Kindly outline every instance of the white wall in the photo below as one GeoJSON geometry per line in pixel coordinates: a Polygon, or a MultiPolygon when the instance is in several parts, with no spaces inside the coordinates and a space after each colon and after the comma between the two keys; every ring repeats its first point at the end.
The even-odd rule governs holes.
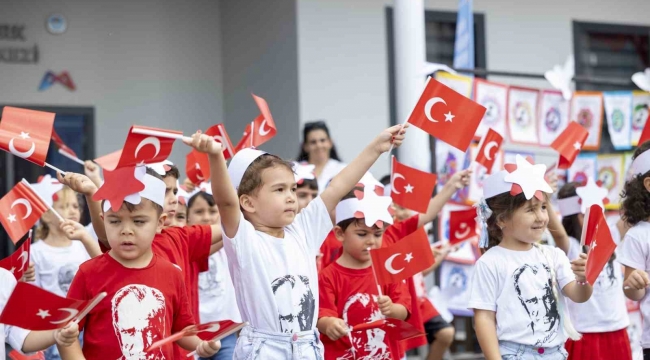
{"type": "MultiPolygon", "coordinates": [[[[316,118],[327,118],[340,154],[348,161],[354,156],[383,128],[389,124],[389,95],[385,6],[394,4],[389,0],[299,0],[298,5],[298,27],[300,86],[300,109],[301,123],[316,118]]],[[[475,12],[485,13],[487,63],[488,69],[542,73],[556,64],[562,63],[573,50],[572,20],[628,24],[649,25],[650,2],[642,0],[624,0],[615,2],[600,0],[548,0],[544,1],[474,0],[475,12]]],[[[456,11],[459,0],[427,0],[424,5],[431,10],[456,11]]],[[[493,77],[489,79],[513,84],[548,87],[544,81],[493,77]]],[[[376,177],[388,173],[388,161],[386,157],[380,159],[372,170],[376,177]]]]}
{"type": "MultiPolygon", "coordinates": [[[[40,61],[37,65],[0,64],[0,102],[30,105],[91,106],[95,108],[96,130],[96,155],[102,155],[122,147],[130,124],[137,124],[182,130],[189,133],[223,120],[223,98],[219,2],[211,0],[178,1],[170,0],[123,0],[101,1],[72,0],[60,1],[32,0],[4,0],[0,14],[0,23],[26,24],[27,43],[0,41],[0,47],[39,44],[40,61]],[[68,70],[77,87],[76,92],[70,92],[58,84],[43,92],[38,91],[39,83],[47,70],[57,72],[68,70]],[[69,25],[67,32],[61,35],[50,35],[45,28],[45,20],[51,13],[61,13],[67,18],[69,25]]],[[[189,150],[177,141],[171,161],[184,163],[184,156],[189,150]]]]}

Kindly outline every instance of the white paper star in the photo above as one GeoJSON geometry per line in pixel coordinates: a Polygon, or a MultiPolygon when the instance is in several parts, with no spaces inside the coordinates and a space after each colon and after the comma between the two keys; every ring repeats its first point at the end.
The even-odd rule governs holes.
{"type": "MultiPolygon", "coordinates": [[[[163,162],[160,162],[147,165],[149,167],[160,175],[163,176],[167,175],[166,174],[165,165],[170,166],[174,164],[172,162],[168,160],[164,160],[163,162]]],[[[140,163],[144,164],[144,161],[140,163]]]]}
{"type": "Polygon", "coordinates": [[[16,221],[16,215],[14,214],[10,214],[7,218],[10,223],[12,223],[16,221]]]}
{"type": "Polygon", "coordinates": [[[21,135],[19,136],[23,139],[27,139],[30,138],[29,133],[23,132],[21,130],[21,135]]]}
{"type": "Polygon", "coordinates": [[[366,172],[363,176],[359,181],[360,185],[361,183],[365,190],[365,188],[369,187],[379,194],[383,194],[383,191],[384,187],[382,183],[375,179],[373,175],[369,172],[366,172]]]}
{"type": "Polygon", "coordinates": [[[403,188],[405,188],[405,192],[408,193],[412,193],[414,188],[415,187],[409,184],[408,184],[403,188]]]}
{"type": "Polygon", "coordinates": [[[413,258],[413,257],[412,253],[408,253],[407,255],[406,253],[405,260],[406,262],[410,263],[410,262],[413,258]]]}
{"type": "Polygon", "coordinates": [[[453,116],[450,110],[447,114],[444,114],[445,118],[445,122],[453,122],[452,120],[455,116],[454,114],[453,116]]]}
{"type": "Polygon", "coordinates": [[[296,182],[306,179],[310,180],[315,179],[314,171],[315,169],[315,165],[311,164],[306,164],[294,163],[294,167],[295,177],[296,182]]]}
{"type": "Polygon", "coordinates": [[[584,214],[588,208],[589,208],[593,205],[599,205],[603,210],[604,208],[603,200],[607,198],[608,194],[609,193],[607,189],[598,186],[593,178],[589,177],[586,185],[581,187],[577,187],[576,190],[577,195],[581,198],[581,212],[584,214]]]}
{"type": "Polygon", "coordinates": [[[38,313],[35,315],[41,317],[42,319],[46,319],[44,318],[51,316],[49,313],[49,310],[45,310],[39,309],[38,313]]]}
{"type": "Polygon", "coordinates": [[[516,156],[516,161],[517,169],[511,173],[509,173],[504,177],[504,181],[510,183],[518,184],[522,189],[526,199],[529,200],[534,196],[536,191],[540,191],[548,193],[552,193],[553,192],[549,184],[545,181],[544,177],[546,170],[546,166],[541,164],[533,165],[526,160],[525,158],[518,154],[516,156]]]}
{"type": "Polygon", "coordinates": [[[575,142],[573,145],[574,148],[578,151],[580,151],[582,146],[580,143],[581,142],[575,142]]]}
{"type": "Polygon", "coordinates": [[[364,186],[364,192],[363,199],[359,201],[359,207],[358,211],[362,212],[364,216],[366,226],[371,227],[378,221],[381,221],[388,224],[392,224],[392,217],[388,210],[392,203],[391,197],[383,196],[378,196],[375,192],[373,186],[364,186]]]}
{"type": "Polygon", "coordinates": [[[45,175],[39,183],[30,184],[33,189],[44,201],[50,208],[53,204],[53,195],[63,189],[63,185],[49,175],[45,175]]]}

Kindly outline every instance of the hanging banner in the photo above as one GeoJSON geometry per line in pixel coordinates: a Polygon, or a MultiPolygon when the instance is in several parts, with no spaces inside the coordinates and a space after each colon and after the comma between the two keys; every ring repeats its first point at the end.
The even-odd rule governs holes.
{"type": "Polygon", "coordinates": [[[453,74],[441,71],[435,73],[435,79],[445,85],[462,95],[468,98],[471,98],[472,86],[473,78],[466,76],[453,74]]]}
{"type": "Polygon", "coordinates": [[[459,4],[456,27],[456,37],[454,47],[454,52],[453,67],[457,68],[474,69],[475,65],[474,44],[474,25],[472,9],[473,9],[473,0],[459,0],[459,4]]]}
{"type": "MultiPolygon", "coordinates": [[[[468,167],[471,159],[468,155],[469,150],[466,152],[461,151],[440,140],[436,140],[436,172],[438,175],[438,185],[437,190],[440,191],[449,180],[453,174],[468,167]]],[[[458,190],[452,197],[450,201],[461,204],[466,204],[469,190],[466,186],[464,189],[458,190]]]]}
{"type": "Polygon", "coordinates": [[[578,182],[582,184],[586,184],[589,177],[596,179],[595,178],[597,174],[597,158],[596,154],[579,154],[578,156],[572,165],[568,170],[568,182],[578,182]]]}
{"type": "Polygon", "coordinates": [[[539,145],[537,126],[537,109],[539,98],[539,90],[520,87],[510,86],[508,92],[508,111],[507,126],[511,143],[528,144],[539,145]]]}
{"type": "Polygon", "coordinates": [[[624,172],[625,160],[622,154],[597,155],[597,180],[602,181],[602,186],[608,190],[608,197],[609,203],[605,205],[606,209],[611,210],[616,210],[620,208],[620,194],[623,188],[624,180],[624,172]]]}
{"type": "Polygon", "coordinates": [[[631,134],[631,142],[632,146],[637,146],[642,132],[646,123],[649,114],[650,98],[650,93],[642,91],[633,91],[632,94],[633,99],[632,102],[633,113],[632,117],[631,134]]]}
{"type": "Polygon", "coordinates": [[[569,122],[570,102],[563,98],[561,91],[551,90],[541,90],[538,122],[539,136],[539,142],[541,146],[549,146],[567,126],[569,122]]]}
{"type": "Polygon", "coordinates": [[[600,147],[603,113],[603,97],[601,92],[578,91],[573,94],[571,109],[571,114],[570,119],[575,120],[589,131],[589,135],[584,145],[582,150],[587,150],[598,151],[600,147]]]}
{"type": "Polygon", "coordinates": [[[506,131],[507,104],[508,86],[487,81],[480,79],[475,79],[473,96],[475,101],[487,109],[485,114],[475,134],[475,138],[478,140],[484,136],[487,131],[487,129],[491,127],[500,134],[504,135],[506,141],[509,141],[506,131]]]}
{"type": "Polygon", "coordinates": [[[453,314],[457,316],[472,316],[473,312],[468,309],[469,297],[469,287],[474,269],[474,265],[461,264],[448,261],[444,261],[439,269],[440,273],[440,285],[441,291],[449,294],[447,301],[448,310],[453,314]]]}
{"type": "Polygon", "coordinates": [[[633,96],[631,91],[612,91],[608,92],[603,92],[603,98],[609,133],[612,144],[616,150],[627,150],[631,148],[631,136],[633,105],[633,96]]]}

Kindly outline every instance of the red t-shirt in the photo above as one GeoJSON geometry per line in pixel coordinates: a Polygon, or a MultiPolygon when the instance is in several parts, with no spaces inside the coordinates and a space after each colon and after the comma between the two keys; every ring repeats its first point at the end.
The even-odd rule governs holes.
{"type": "MultiPolygon", "coordinates": [[[[371,268],[361,269],[352,269],[346,268],[335,262],[320,272],[319,279],[319,318],[326,317],[334,317],[343,319],[349,327],[359,324],[381,319],[381,314],[377,302],[377,288],[371,268]]],[[[399,359],[403,356],[399,344],[382,337],[386,334],[382,330],[352,333],[357,359],[373,354],[372,359],[399,359]]],[[[321,338],[325,348],[325,359],[335,359],[339,357],[352,355],[349,337],[346,336],[336,341],[332,341],[322,333],[321,338]]],[[[411,299],[404,283],[382,286],[382,292],[391,298],[394,303],[403,305],[411,313],[411,299]]]]}
{"type": "Polygon", "coordinates": [[[174,265],[155,254],[147,267],[138,269],[126,268],[106,253],[82,264],[73,280],[67,295],[72,299],[89,300],[102,291],[108,295],[89,313],[79,325],[84,329],[83,352],[86,359],[121,359],[146,357],[173,359],[175,355],[174,348],[171,343],[145,354],[145,349],[154,342],[171,335],[194,323],[190,310],[183,276],[174,265]]]}
{"type": "MultiPolygon", "coordinates": [[[[419,215],[417,214],[403,221],[397,221],[388,227],[384,233],[382,247],[386,247],[394,244],[414,232],[418,229],[419,215]]],[[[411,304],[412,312],[407,322],[415,327],[424,333],[424,320],[420,311],[420,306],[413,279],[412,277],[407,280],[408,288],[412,303],[411,304]]],[[[425,335],[406,340],[401,344],[408,350],[429,344],[425,335]]]]}
{"type": "Polygon", "coordinates": [[[324,269],[332,263],[337,260],[340,255],[342,248],[342,242],[337,239],[335,235],[333,230],[329,232],[329,233],[324,241],[321,246],[320,250],[322,257],[320,260],[320,270],[324,269]]]}

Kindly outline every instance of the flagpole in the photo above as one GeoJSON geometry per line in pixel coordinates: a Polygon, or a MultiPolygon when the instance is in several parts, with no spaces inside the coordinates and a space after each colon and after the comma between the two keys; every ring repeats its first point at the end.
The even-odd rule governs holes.
{"type": "MultiPolygon", "coordinates": [[[[378,293],[380,297],[383,296],[382,289],[381,291],[381,286],[379,285],[377,275],[374,266],[374,262],[371,261],[371,267],[375,281],[377,285],[377,287],[378,293]]],[[[366,249],[370,252],[371,251],[370,247],[369,247],[366,249]]]]}
{"type": "Polygon", "coordinates": [[[254,133],[254,121],[252,121],[251,124],[251,131],[250,135],[251,141],[251,147],[254,147],[254,143],[253,139],[254,133]]]}
{"type": "Polygon", "coordinates": [[[135,127],[130,131],[135,134],[152,136],[180,140],[186,140],[191,141],[193,138],[185,136],[182,134],[178,134],[160,131],[154,130],[144,129],[135,127]]]}
{"type": "MultiPolygon", "coordinates": [[[[405,125],[408,121],[408,119],[402,123],[398,132],[398,134],[402,131],[405,125]]],[[[428,76],[425,83],[424,88],[425,90],[431,78],[431,76],[428,76]]],[[[388,152],[390,154],[394,147],[394,145],[392,142],[388,152]]],[[[392,165],[391,167],[391,173],[392,171],[392,165]]],[[[409,117],[410,119],[410,116],[409,117]]]]}
{"type": "Polygon", "coordinates": [[[54,213],[61,222],[64,222],[65,220],[57,211],[53,209],[53,207],[48,204],[33,188],[30,184],[31,183],[27,182],[24,178],[20,181],[32,190],[32,191],[48,208],[50,210],[54,213]]]}
{"type": "Polygon", "coordinates": [[[83,166],[85,166],[85,163],[80,159],[67,152],[62,149],[59,149],[58,152],[63,156],[83,166]]]}
{"type": "Polygon", "coordinates": [[[95,307],[99,302],[105,298],[107,294],[106,292],[102,292],[97,295],[76,317],[73,321],[76,325],[77,324],[95,307]]]}
{"type": "Polygon", "coordinates": [[[44,165],[49,168],[56,171],[56,172],[61,173],[62,176],[65,176],[66,173],[60,169],[46,162],[45,161],[44,165]]]}

